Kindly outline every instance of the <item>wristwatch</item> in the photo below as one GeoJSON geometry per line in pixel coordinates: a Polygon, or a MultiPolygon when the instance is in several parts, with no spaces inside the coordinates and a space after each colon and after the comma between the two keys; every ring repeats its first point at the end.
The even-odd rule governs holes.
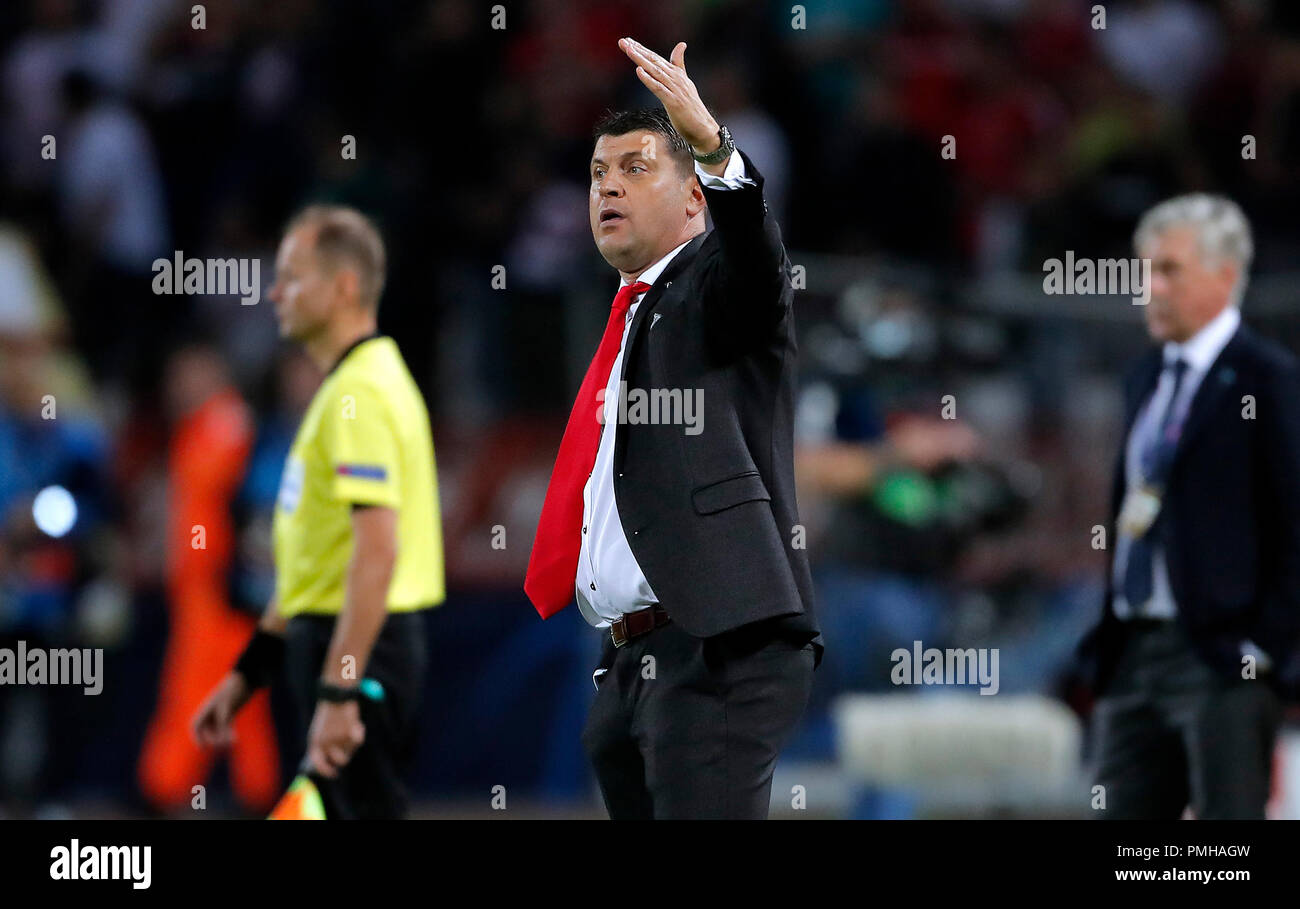
{"type": "Polygon", "coordinates": [[[344,687],[318,680],[316,687],[317,701],[326,701],[332,703],[342,703],[352,700],[359,700],[363,695],[361,686],[344,687]]]}
{"type": "Polygon", "coordinates": [[[339,686],[321,680],[317,680],[316,689],[317,700],[333,703],[342,703],[352,700],[359,700],[363,698],[380,703],[386,699],[386,692],[382,683],[378,679],[367,677],[362,679],[358,685],[349,687],[339,686]]]}
{"type": "Polygon", "coordinates": [[[735,142],[726,126],[720,126],[718,133],[720,144],[718,148],[711,152],[703,155],[696,153],[692,146],[691,153],[695,161],[705,165],[716,165],[727,159],[735,149],[735,142]]]}

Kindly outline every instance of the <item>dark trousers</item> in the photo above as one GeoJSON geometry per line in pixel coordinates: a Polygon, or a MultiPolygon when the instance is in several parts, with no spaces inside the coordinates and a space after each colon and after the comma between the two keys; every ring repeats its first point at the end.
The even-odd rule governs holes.
{"type": "Polygon", "coordinates": [[[771,623],[760,623],[707,639],[694,638],[671,622],[614,650],[608,641],[603,675],[582,736],[611,819],[720,818],[764,819],[768,815],[772,778],[778,754],[804,712],[810,693],[814,663],[813,645],[773,631],[771,623]]]}
{"type": "Polygon", "coordinates": [[[1199,819],[1262,818],[1270,789],[1272,754],[1281,715],[1281,701],[1266,680],[1233,678],[1211,669],[1193,650],[1185,631],[1177,622],[1125,622],[1123,649],[1114,673],[1094,708],[1099,762],[1095,781],[1104,787],[1105,807],[1098,817],[1122,819],[1178,819],[1189,804],[1199,819]]]}
{"type": "MultiPolygon", "coordinates": [[[[377,679],[384,688],[383,700],[360,699],[360,715],[365,727],[365,741],[334,780],[309,774],[319,789],[328,819],[404,818],[408,807],[408,793],[404,779],[409,769],[417,739],[417,714],[426,668],[425,611],[389,614],[373,650],[364,677],[377,679]]],[[[300,739],[305,749],[307,732],[316,706],[315,685],[321,674],[335,624],[334,617],[299,615],[289,620],[286,632],[286,672],[300,725],[300,739]]]]}

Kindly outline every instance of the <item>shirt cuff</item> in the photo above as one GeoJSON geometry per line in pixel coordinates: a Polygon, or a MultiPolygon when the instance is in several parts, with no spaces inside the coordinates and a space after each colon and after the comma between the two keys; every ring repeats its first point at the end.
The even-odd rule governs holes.
{"type": "Polygon", "coordinates": [[[729,158],[723,175],[719,176],[706,172],[699,162],[695,162],[695,172],[702,185],[708,188],[727,190],[733,190],[740,189],[746,186],[757,186],[756,182],[747,176],[743,160],[739,154],[738,150],[733,150],[729,158]]]}

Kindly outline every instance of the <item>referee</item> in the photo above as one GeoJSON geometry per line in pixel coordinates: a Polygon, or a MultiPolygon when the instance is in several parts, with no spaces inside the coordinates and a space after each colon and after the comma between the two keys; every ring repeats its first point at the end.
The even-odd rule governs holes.
{"type": "Polygon", "coordinates": [[[272,527],[277,590],[244,654],[196,714],[193,731],[202,744],[221,747],[231,740],[231,719],[252,694],[284,666],[306,742],[305,765],[320,791],[328,819],[404,817],[408,800],[403,778],[414,749],[418,701],[426,664],[424,611],[444,600],[442,544],[431,431],[425,404],[393,340],[376,333],[376,314],[385,278],[385,251],[376,227],[361,213],[344,207],[312,206],[291,221],[278,252],[275,282],[267,295],[275,304],[282,335],[299,343],[326,375],[301,423],[284,468],[272,527]]]}

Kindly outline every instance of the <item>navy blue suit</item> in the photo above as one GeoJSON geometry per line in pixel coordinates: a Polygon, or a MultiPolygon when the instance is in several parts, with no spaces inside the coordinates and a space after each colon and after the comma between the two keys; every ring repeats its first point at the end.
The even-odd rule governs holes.
{"type": "MultiPolygon", "coordinates": [[[[1279,670],[1271,675],[1273,685],[1292,696],[1298,693],[1296,673],[1300,639],[1300,360],[1242,324],[1225,347],[1194,396],[1168,478],[1161,519],[1154,529],[1164,549],[1180,622],[1200,656],[1218,671],[1240,678],[1242,667],[1240,641],[1250,639],[1272,657],[1279,670]],[[1254,419],[1244,418],[1248,395],[1254,400],[1254,419]]],[[[1102,692],[1116,664],[1119,621],[1110,608],[1112,571],[1108,570],[1102,619],[1081,645],[1082,661],[1095,692],[1102,692]]],[[[1161,349],[1153,348],[1132,368],[1125,381],[1126,439],[1143,404],[1155,389],[1161,366],[1161,349]]],[[[1124,447],[1122,443],[1114,474],[1108,534],[1112,554],[1116,521],[1125,492],[1124,447]]]]}
{"type": "MultiPolygon", "coordinates": [[[[1096,776],[1105,798],[1097,817],[1177,819],[1188,805],[1199,818],[1263,818],[1283,698],[1297,693],[1300,628],[1300,363],[1288,352],[1241,325],[1207,371],[1191,402],[1168,472],[1159,518],[1148,532],[1164,553],[1176,612],[1174,619],[1121,620],[1112,609],[1115,524],[1127,489],[1124,444],[1116,467],[1109,531],[1111,562],[1101,618],[1081,646],[1082,666],[1095,694],[1096,776]],[[1247,640],[1269,657],[1272,668],[1243,659],[1247,640]]],[[[1139,413],[1156,388],[1163,355],[1157,347],[1138,362],[1125,381],[1126,442],[1139,413]]]]}

